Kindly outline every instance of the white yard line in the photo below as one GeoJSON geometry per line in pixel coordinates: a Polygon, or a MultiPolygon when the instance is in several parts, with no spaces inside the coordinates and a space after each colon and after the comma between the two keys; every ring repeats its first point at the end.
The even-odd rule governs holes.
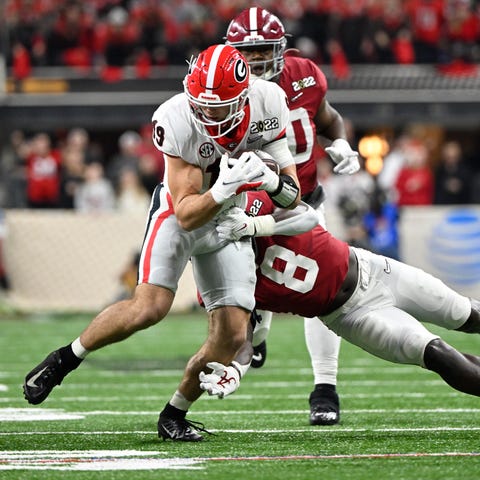
{"type": "Polygon", "coordinates": [[[480,456],[480,452],[433,452],[429,453],[424,452],[420,453],[382,453],[360,454],[344,454],[322,455],[296,455],[274,456],[232,457],[214,457],[200,458],[198,459],[213,461],[252,461],[259,460],[263,461],[274,460],[312,460],[351,459],[355,459],[390,458],[428,457],[475,457],[480,456]]]}
{"type": "MultiPolygon", "coordinates": [[[[91,416],[154,416],[158,415],[158,410],[150,410],[144,411],[140,410],[128,411],[111,410],[71,411],[59,408],[10,408],[0,408],[0,421],[7,421],[52,420],[58,420],[79,419],[91,416]]],[[[480,413],[480,408],[409,408],[371,409],[346,409],[341,412],[345,415],[356,415],[397,414],[404,415],[419,414],[424,415],[431,414],[435,415],[442,414],[465,414],[467,415],[480,413]]],[[[258,409],[250,410],[223,410],[216,409],[212,410],[197,410],[190,412],[191,417],[209,415],[216,417],[221,416],[283,415],[303,415],[308,413],[308,409],[270,410],[262,410],[258,409]]]]}
{"type": "MultiPolygon", "coordinates": [[[[374,428],[370,429],[362,428],[328,428],[328,429],[312,427],[295,429],[209,429],[210,432],[215,433],[255,434],[302,433],[312,433],[316,435],[331,435],[337,433],[364,433],[366,432],[383,433],[422,432],[475,432],[480,431],[480,427],[438,427],[384,428],[374,428]]],[[[0,436],[9,436],[26,435],[30,436],[49,435],[82,435],[86,436],[107,435],[157,435],[156,431],[152,430],[142,431],[137,430],[119,431],[47,431],[23,432],[0,432],[0,436]]]]}
{"type": "Polygon", "coordinates": [[[0,451],[0,470],[6,471],[10,470],[97,471],[110,471],[129,470],[133,471],[148,470],[205,470],[210,462],[292,461],[303,460],[320,460],[381,459],[414,458],[419,457],[480,457],[480,452],[407,452],[355,454],[339,454],[254,456],[182,457],[165,458],[161,452],[134,450],[47,450],[25,451],[0,451]]]}
{"type": "MultiPolygon", "coordinates": [[[[342,414],[381,414],[390,413],[409,414],[414,413],[425,414],[430,413],[434,414],[443,413],[480,413],[480,408],[453,408],[413,409],[405,409],[393,408],[391,409],[346,409],[342,410],[342,414]]],[[[282,410],[278,409],[274,410],[263,410],[259,409],[249,410],[220,410],[216,409],[212,410],[197,410],[190,412],[193,415],[242,415],[279,415],[304,414],[309,411],[305,409],[282,410]]],[[[105,415],[120,416],[125,415],[129,416],[140,415],[153,415],[158,414],[158,410],[148,411],[132,411],[98,410],[89,411],[65,412],[74,415],[84,415],[88,416],[101,415],[105,415]]],[[[28,410],[34,411],[37,409],[29,409],[28,410]]]]}
{"type": "MultiPolygon", "coordinates": [[[[448,398],[457,397],[462,394],[455,392],[403,392],[392,391],[383,393],[354,393],[350,394],[346,393],[341,394],[342,399],[362,399],[385,398],[405,399],[406,398],[448,398]]],[[[235,393],[235,395],[227,397],[229,402],[236,401],[254,400],[291,399],[293,400],[300,399],[304,400],[306,397],[304,393],[292,394],[275,394],[274,392],[270,394],[243,394],[235,393]]],[[[128,398],[128,394],[121,396],[62,396],[60,402],[104,402],[108,403],[115,402],[123,402],[128,398]]],[[[164,395],[155,395],[135,396],[136,403],[147,401],[159,401],[164,399],[164,395]]],[[[0,403],[9,403],[18,401],[18,396],[16,397],[0,397],[0,403]]],[[[205,396],[198,400],[212,402],[218,401],[217,398],[205,396]]]]}

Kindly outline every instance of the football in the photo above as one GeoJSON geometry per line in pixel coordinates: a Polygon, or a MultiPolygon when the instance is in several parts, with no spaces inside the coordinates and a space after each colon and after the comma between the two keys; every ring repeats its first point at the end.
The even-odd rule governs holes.
{"type": "Polygon", "coordinates": [[[280,174],[280,168],[278,164],[271,155],[270,155],[264,151],[260,150],[254,150],[254,153],[259,156],[262,160],[272,171],[278,175],[280,174]]]}
{"type": "Polygon", "coordinates": [[[235,156],[228,159],[228,164],[231,168],[235,164],[235,160],[239,158],[242,153],[249,152],[254,152],[272,171],[278,175],[280,174],[280,168],[278,164],[271,155],[264,151],[260,150],[242,150],[235,153],[235,156]]]}

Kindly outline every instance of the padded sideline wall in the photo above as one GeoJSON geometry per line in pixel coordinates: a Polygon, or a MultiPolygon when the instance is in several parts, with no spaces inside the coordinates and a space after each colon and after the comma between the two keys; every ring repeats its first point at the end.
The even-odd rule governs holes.
{"type": "MultiPolygon", "coordinates": [[[[140,250],[144,234],[145,218],[143,214],[139,216],[118,214],[84,215],[71,211],[7,210],[6,215],[7,233],[4,249],[5,264],[13,287],[8,299],[14,306],[29,310],[99,310],[116,299],[121,290],[120,275],[135,253],[140,250]]],[[[188,309],[196,300],[196,291],[189,266],[180,284],[180,289],[174,304],[174,310],[188,309]]]]}
{"type": "MultiPolygon", "coordinates": [[[[5,264],[13,287],[8,299],[14,306],[30,310],[98,310],[114,301],[120,290],[119,276],[134,254],[140,249],[144,233],[144,217],[118,214],[84,215],[69,211],[7,210],[6,217],[8,231],[4,247],[5,264]]],[[[480,299],[480,205],[462,207],[425,207],[407,208],[402,211],[399,225],[401,260],[430,272],[461,293],[480,299]]],[[[197,305],[196,290],[189,264],[177,291],[173,311],[187,310],[197,305]]],[[[340,217],[327,209],[327,224],[331,232],[341,238],[344,233],[340,217]]]]}

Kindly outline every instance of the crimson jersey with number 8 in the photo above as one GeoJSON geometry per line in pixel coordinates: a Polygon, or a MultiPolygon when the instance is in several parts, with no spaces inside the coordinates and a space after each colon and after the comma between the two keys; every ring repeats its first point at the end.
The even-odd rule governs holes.
{"type": "MultiPolygon", "coordinates": [[[[334,237],[319,225],[309,232],[291,237],[286,236],[260,237],[255,238],[256,248],[257,281],[255,292],[256,307],[261,310],[266,310],[281,313],[290,313],[310,317],[321,315],[329,306],[342,284],[348,270],[349,248],[346,243],[334,237]]],[[[263,215],[273,211],[273,205],[268,197],[260,192],[248,192],[247,212],[263,215]]]]}

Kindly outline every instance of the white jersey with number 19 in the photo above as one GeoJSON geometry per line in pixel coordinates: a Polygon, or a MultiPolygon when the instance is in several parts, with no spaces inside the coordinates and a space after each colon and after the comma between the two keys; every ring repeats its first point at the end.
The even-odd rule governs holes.
{"type": "MultiPolygon", "coordinates": [[[[204,181],[202,191],[208,190],[218,177],[219,162],[223,153],[233,154],[239,151],[259,149],[263,150],[266,145],[282,138],[285,134],[289,119],[289,112],[284,91],[276,84],[259,79],[252,82],[248,98],[245,117],[233,133],[217,139],[211,139],[206,133],[201,133],[195,125],[191,115],[188,99],[184,93],[178,94],[158,107],[152,118],[153,124],[153,141],[157,148],[165,154],[175,157],[180,157],[186,162],[202,168],[204,181]]],[[[285,148],[285,155],[281,158],[275,158],[281,168],[294,163],[293,157],[285,148]]],[[[168,191],[168,171],[165,171],[165,185],[168,191]]]]}

